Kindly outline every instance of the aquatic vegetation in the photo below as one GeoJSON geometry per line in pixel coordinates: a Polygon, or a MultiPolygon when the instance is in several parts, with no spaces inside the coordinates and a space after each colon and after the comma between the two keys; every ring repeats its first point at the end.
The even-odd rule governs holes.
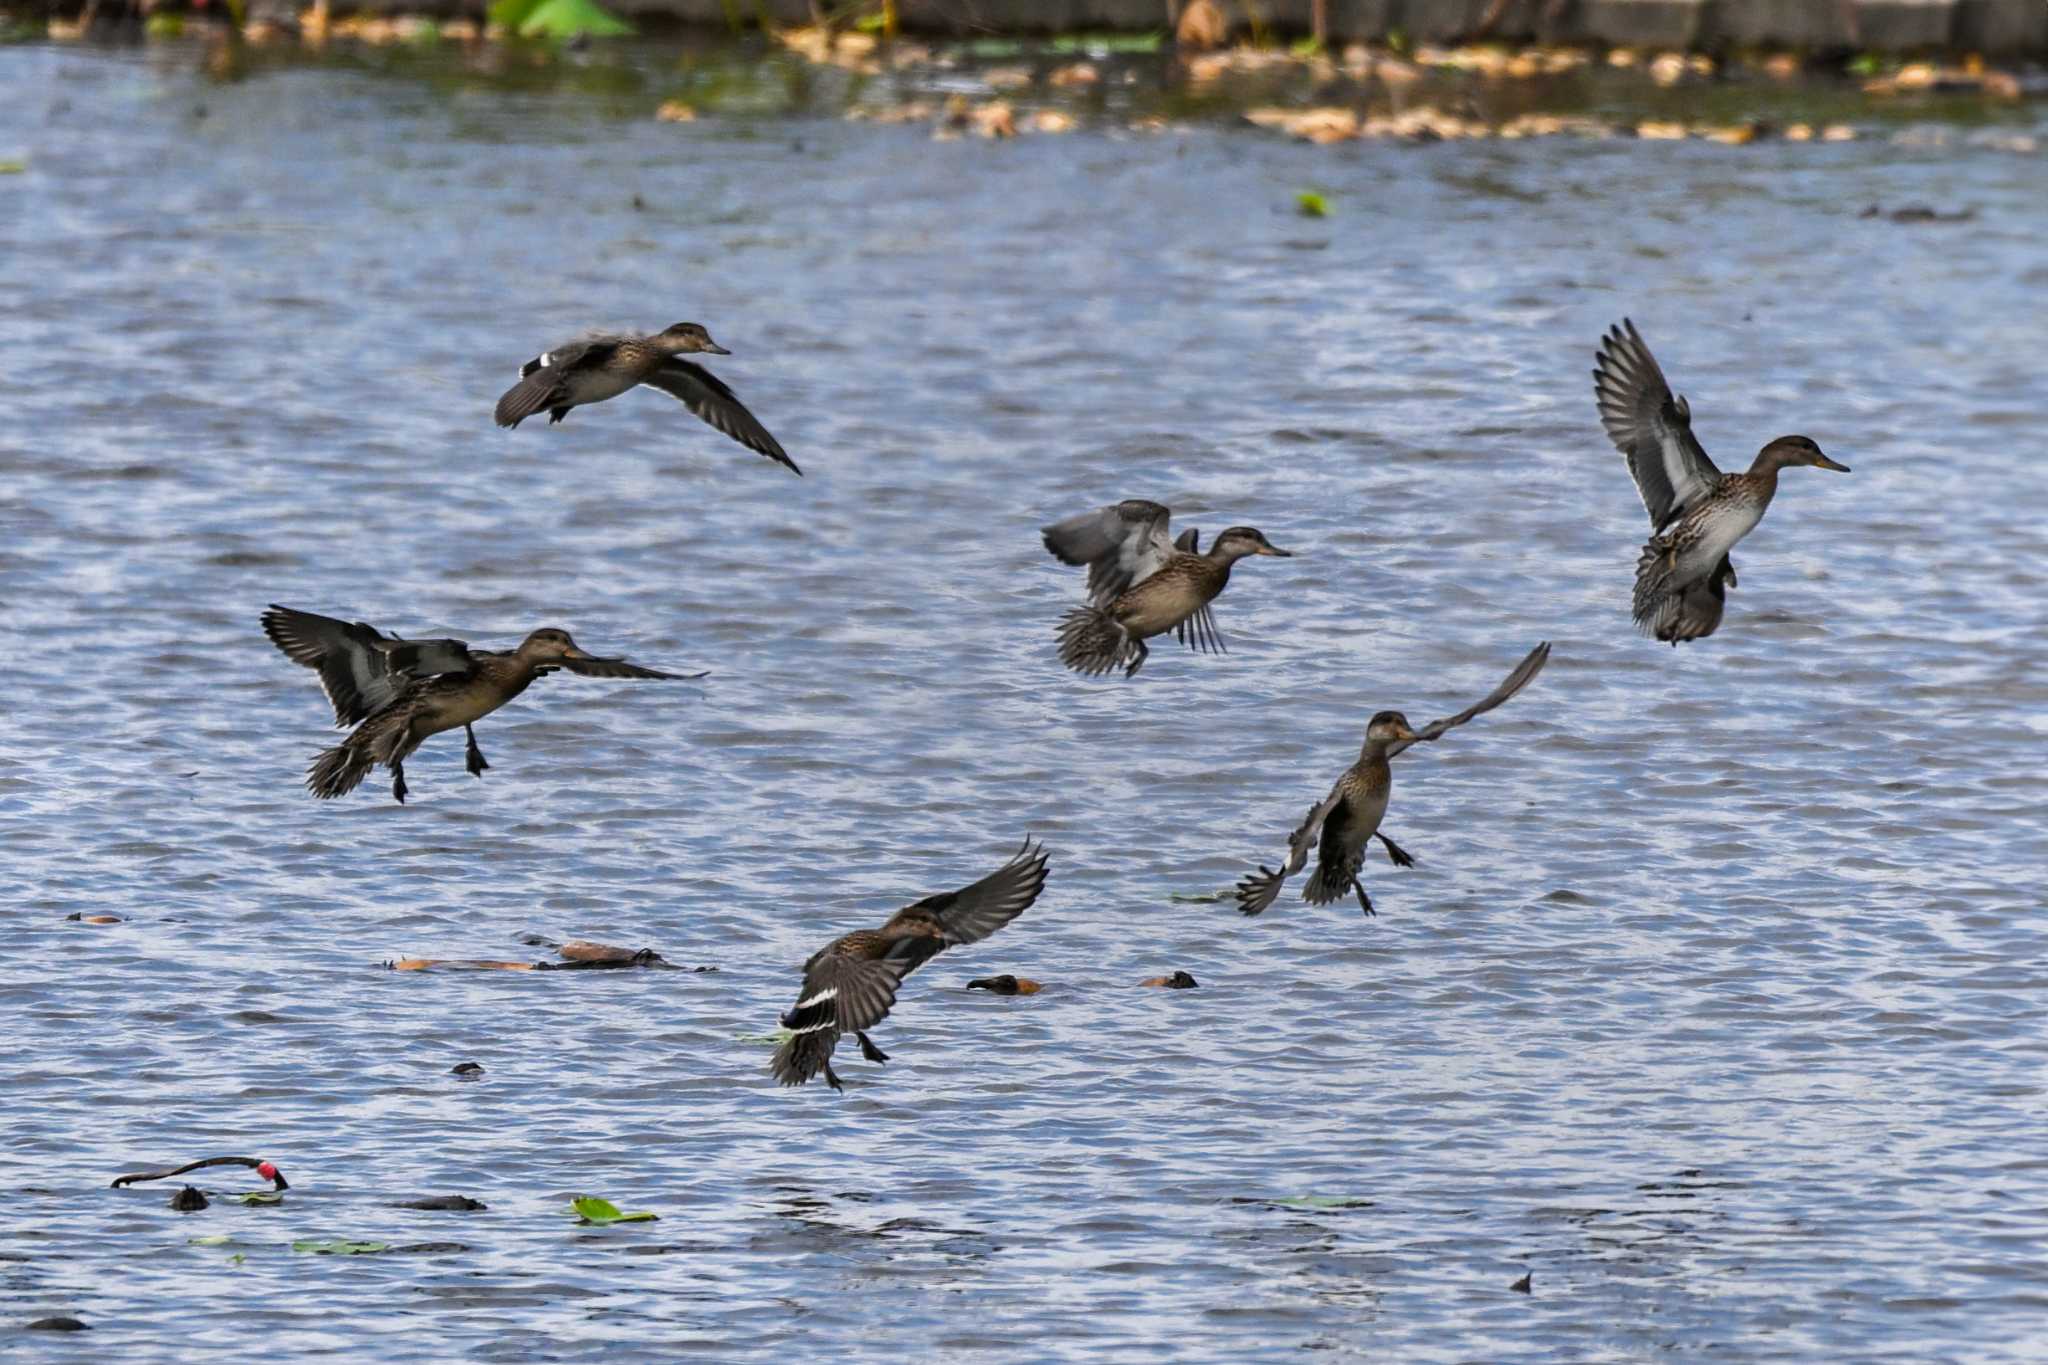
{"type": "Polygon", "coordinates": [[[318,1255],[366,1255],[379,1254],[393,1250],[389,1243],[361,1241],[304,1239],[292,1242],[292,1249],[296,1252],[318,1255]]]}
{"type": "Polygon", "coordinates": [[[1296,196],[1297,211],[1304,216],[1318,218],[1328,217],[1329,212],[1329,204],[1325,195],[1315,190],[1302,190],[1296,196]]]}
{"type": "Polygon", "coordinates": [[[523,37],[570,38],[592,36],[604,37],[630,35],[636,32],[632,26],[604,9],[592,0],[495,0],[488,12],[489,21],[523,37]]]}
{"type": "Polygon", "coordinates": [[[657,1221],[659,1216],[652,1212],[640,1211],[629,1213],[622,1212],[615,1204],[598,1197],[578,1196],[572,1200],[572,1206],[581,1223],[600,1226],[622,1223],[657,1221]]]}

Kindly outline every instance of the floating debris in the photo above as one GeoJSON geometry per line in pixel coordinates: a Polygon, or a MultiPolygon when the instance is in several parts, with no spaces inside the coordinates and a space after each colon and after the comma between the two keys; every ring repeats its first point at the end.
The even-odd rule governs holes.
{"type": "Polygon", "coordinates": [[[27,1330],[74,1332],[91,1330],[89,1325],[73,1317],[60,1315],[42,1318],[29,1322],[26,1326],[27,1330]]]}
{"type": "Polygon", "coordinates": [[[1191,974],[1183,970],[1177,970],[1169,976],[1159,976],[1147,979],[1139,983],[1141,987],[1152,987],[1172,989],[1195,989],[1199,984],[1191,974]]]}
{"type": "Polygon", "coordinates": [[[1327,217],[1329,213],[1328,199],[1321,193],[1313,190],[1303,190],[1296,195],[1296,209],[1303,216],[1317,218],[1327,217]]]}
{"type": "Polygon", "coordinates": [[[485,1072],[485,1068],[480,1064],[473,1062],[463,1062],[457,1064],[450,1069],[449,1073],[465,1080],[474,1080],[482,1076],[485,1072]]]}
{"type": "Polygon", "coordinates": [[[172,1194],[168,1205],[173,1211],[184,1212],[200,1211],[210,1207],[210,1202],[202,1191],[188,1184],[172,1194]]]}
{"type": "MultiPolygon", "coordinates": [[[[555,971],[629,969],[681,970],[652,948],[630,949],[582,940],[573,940],[558,947],[559,962],[524,962],[505,960],[402,958],[384,961],[383,968],[394,971],[465,970],[520,971],[555,971]]],[[[535,935],[526,935],[520,941],[538,945],[549,945],[548,941],[535,935]]]]}
{"type": "Polygon", "coordinates": [[[1037,993],[1043,989],[1041,983],[1027,978],[1020,978],[1010,974],[1001,975],[971,980],[966,984],[966,989],[983,989],[999,995],[1028,995],[1037,993]]]}
{"type": "Polygon", "coordinates": [[[465,1212],[485,1211],[489,1207],[484,1202],[459,1194],[424,1197],[396,1203],[394,1207],[411,1210],[465,1212]]]}
{"type": "Polygon", "coordinates": [[[1956,223],[1973,221],[1977,215],[1975,207],[1945,213],[1925,204],[1901,206],[1887,212],[1873,202],[1857,214],[1860,219],[1886,218],[1891,222],[1905,224],[1930,223],[1956,223]]]}
{"type": "Polygon", "coordinates": [[[1532,1273],[1526,1273],[1510,1286],[1511,1291],[1526,1294],[1532,1294],[1532,1273]]]}
{"type": "Polygon", "coordinates": [[[661,104],[656,111],[655,117],[658,121],[671,122],[693,122],[697,120],[698,114],[694,106],[679,100],[669,100],[661,104]]]}
{"type": "MultiPolygon", "coordinates": [[[[107,925],[125,922],[121,916],[109,914],[86,914],[82,912],[75,912],[66,916],[67,922],[75,922],[94,925],[107,925]]],[[[4,166],[0,166],[0,173],[4,173],[4,166]]]]}

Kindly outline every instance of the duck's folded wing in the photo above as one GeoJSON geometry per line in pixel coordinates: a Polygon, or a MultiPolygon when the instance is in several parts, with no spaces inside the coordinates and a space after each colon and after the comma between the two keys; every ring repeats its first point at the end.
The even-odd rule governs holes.
{"type": "Polygon", "coordinates": [[[1334,788],[1325,799],[1310,809],[1302,824],[1289,836],[1287,855],[1277,871],[1261,865],[1256,874],[1249,874],[1237,884],[1236,897],[1241,913],[1251,917],[1260,914],[1274,902],[1287,879],[1301,871],[1318,844],[1325,822],[1343,801],[1342,788],[1334,788]]]}
{"type": "Polygon", "coordinates": [[[798,468],[775,439],[721,380],[699,365],[671,357],[643,382],[680,400],[692,414],[735,441],[801,474],[798,468]]]}
{"type": "Polygon", "coordinates": [[[1604,336],[1593,374],[1598,411],[1608,436],[1624,455],[1654,527],[1659,529],[1713,489],[1721,474],[1692,433],[1688,403],[1674,396],[1655,359],[1630,320],[1626,319],[1604,336]]]}
{"type": "Polygon", "coordinates": [[[1049,858],[1043,847],[1027,837],[1017,853],[1003,867],[966,887],[922,899],[911,908],[927,912],[937,917],[944,931],[943,947],[978,942],[1012,921],[1039,898],[1047,877],[1049,858]]]}
{"type": "Polygon", "coordinates": [[[1131,499],[1078,515],[1042,528],[1042,537],[1048,551],[1067,565],[1087,565],[1090,604],[1104,605],[1159,569],[1174,549],[1167,533],[1171,510],[1160,504],[1142,499],[1131,499]]]}
{"type": "Polygon", "coordinates": [[[580,676],[599,678],[616,678],[682,680],[701,678],[708,675],[702,672],[689,675],[680,675],[635,664],[620,658],[593,657],[589,658],[568,658],[550,661],[580,676]]]}
{"type": "Polygon", "coordinates": [[[324,692],[334,709],[337,725],[355,725],[397,699],[409,680],[437,673],[466,671],[474,662],[465,644],[458,640],[402,641],[361,622],[351,623],[272,604],[260,619],[267,636],[291,660],[316,670],[324,692]]]}
{"type": "Polygon", "coordinates": [[[1498,687],[1478,702],[1455,715],[1432,721],[1418,732],[1415,741],[1398,741],[1388,746],[1389,758],[1418,742],[1434,741],[1449,731],[1499,706],[1522,690],[1543,668],[1550,654],[1551,644],[1546,640],[1530,651],[1498,687]]]}
{"type": "Polygon", "coordinates": [[[780,1018],[782,1026],[796,1034],[823,1031],[848,1032],[869,1029],[888,1015],[906,969],[901,963],[828,952],[814,958],[806,971],[798,1002],[780,1018]]]}

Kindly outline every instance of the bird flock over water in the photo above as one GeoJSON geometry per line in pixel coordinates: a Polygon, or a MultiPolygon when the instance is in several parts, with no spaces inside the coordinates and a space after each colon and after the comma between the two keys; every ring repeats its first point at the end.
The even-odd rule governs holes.
{"type": "MultiPolygon", "coordinates": [[[[346,797],[380,765],[390,772],[393,799],[406,801],[405,763],[430,736],[462,728],[467,772],[479,778],[489,768],[472,727],[548,674],[657,681],[691,677],[587,652],[564,629],[540,627],[511,650],[479,650],[457,639],[404,639],[370,626],[274,604],[260,616],[264,632],[286,658],[315,671],[345,738],[316,755],[305,785],[320,800],[346,797]]],[[[1848,472],[1805,435],[1780,436],[1763,446],[1747,471],[1722,474],[1692,433],[1689,403],[1674,394],[1634,323],[1625,319],[1602,338],[1593,375],[1597,416],[1626,463],[1653,527],[1638,557],[1631,615],[1639,631],[1674,646],[1715,634],[1737,579],[1730,552],[1760,523],[1785,468],[1804,466],[1848,472]]],[[[1148,640],[1171,636],[1196,654],[1228,652],[1212,611],[1240,559],[1292,556],[1251,526],[1231,526],[1202,550],[1198,529],[1170,532],[1171,509],[1152,500],[1126,499],[1042,527],[1043,546],[1060,564],[1087,569],[1085,603],[1066,613],[1054,628],[1060,662],[1082,677],[1134,676],[1149,658],[1148,640]]],[[[769,1070],[782,1085],[800,1085],[820,1075],[836,1090],[844,1087],[831,1062],[839,1040],[850,1033],[871,1063],[888,1060],[867,1034],[890,1013],[905,977],[946,948],[976,943],[1009,924],[1037,900],[1048,876],[1045,847],[1028,837],[1008,863],[973,883],[907,904],[878,928],[844,933],[809,957],[769,1070]]],[[[1300,897],[1313,906],[1355,898],[1366,916],[1376,913],[1361,874],[1375,838],[1398,868],[1416,861],[1381,829],[1391,796],[1392,758],[1501,706],[1534,681],[1551,654],[1547,641],[1529,651],[1494,690],[1464,710],[1416,729],[1399,710],[1380,710],[1368,720],[1359,756],[1291,834],[1277,870],[1261,865],[1236,885],[1236,907],[1249,918],[1271,909],[1288,880],[1314,864],[1300,897]]],[[[679,323],[647,336],[591,334],[528,360],[496,406],[496,421],[509,429],[545,410],[551,422],[644,385],[669,394],[710,427],[800,476],[800,468],[727,384],[685,354],[729,355],[699,323],[679,323]]],[[[1009,994],[1037,989],[1006,974],[971,984],[1009,994]]]]}

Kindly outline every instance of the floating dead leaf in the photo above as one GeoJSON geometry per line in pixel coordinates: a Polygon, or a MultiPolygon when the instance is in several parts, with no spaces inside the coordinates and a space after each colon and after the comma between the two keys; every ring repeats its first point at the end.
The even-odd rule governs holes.
{"type": "Polygon", "coordinates": [[[1093,86],[1101,80],[1100,71],[1091,63],[1085,61],[1072,63],[1053,69],[1048,78],[1049,84],[1057,88],[1069,88],[1093,86]]]}
{"type": "Polygon", "coordinates": [[[387,969],[397,971],[421,971],[441,969],[463,970],[533,971],[537,965],[532,963],[489,960],[449,960],[406,958],[388,961],[383,964],[387,969]]]}
{"type": "Polygon", "coordinates": [[[698,116],[696,109],[686,102],[678,100],[669,100],[660,105],[655,116],[658,121],[671,122],[694,122],[698,116]]]}

